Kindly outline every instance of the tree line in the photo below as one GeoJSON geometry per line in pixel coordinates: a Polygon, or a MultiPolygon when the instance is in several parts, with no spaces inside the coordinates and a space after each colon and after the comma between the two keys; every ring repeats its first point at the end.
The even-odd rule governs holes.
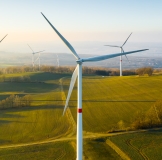
{"type": "Polygon", "coordinates": [[[136,73],[140,76],[142,76],[146,74],[149,76],[151,76],[152,75],[154,70],[153,69],[152,67],[141,67],[143,68],[138,68],[136,71],[136,73]]]}
{"type": "Polygon", "coordinates": [[[21,97],[17,95],[11,95],[5,99],[0,101],[0,109],[16,108],[23,107],[31,106],[31,101],[32,99],[30,95],[26,95],[22,97],[21,97]]]}
{"type": "MultiPolygon", "coordinates": [[[[65,66],[61,66],[59,67],[55,66],[43,65],[39,68],[40,67],[34,67],[34,68],[30,66],[15,66],[4,68],[0,68],[0,75],[10,74],[15,73],[34,72],[40,71],[44,72],[57,73],[73,73],[75,67],[65,66]]],[[[100,67],[85,67],[87,66],[83,67],[83,74],[93,74],[105,76],[119,76],[120,74],[120,73],[119,69],[104,68],[100,67]]],[[[154,69],[151,67],[142,67],[144,68],[133,69],[129,69],[123,70],[123,76],[132,75],[137,75],[141,76],[147,74],[150,76],[153,74],[154,69]]],[[[156,70],[157,72],[157,69],[156,70]]]]}

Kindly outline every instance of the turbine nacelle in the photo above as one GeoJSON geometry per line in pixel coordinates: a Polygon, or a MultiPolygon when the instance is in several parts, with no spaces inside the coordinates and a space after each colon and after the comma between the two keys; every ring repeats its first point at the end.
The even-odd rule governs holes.
{"type": "Polygon", "coordinates": [[[82,64],[83,63],[83,59],[79,59],[77,60],[76,61],[77,64],[82,64]]]}

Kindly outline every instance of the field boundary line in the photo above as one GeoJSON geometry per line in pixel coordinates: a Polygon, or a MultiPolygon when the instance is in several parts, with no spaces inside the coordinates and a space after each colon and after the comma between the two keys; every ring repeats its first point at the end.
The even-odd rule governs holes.
{"type": "Polygon", "coordinates": [[[111,139],[107,139],[106,142],[106,144],[110,146],[123,160],[131,160],[128,156],[128,155],[123,152],[120,148],[111,141],[109,140],[111,139]]]}

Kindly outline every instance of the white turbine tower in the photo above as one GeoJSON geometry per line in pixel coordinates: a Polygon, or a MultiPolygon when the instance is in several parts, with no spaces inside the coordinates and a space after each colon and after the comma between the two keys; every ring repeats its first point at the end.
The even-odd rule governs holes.
{"type": "MultiPolygon", "coordinates": [[[[34,62],[37,62],[35,61],[39,60],[39,71],[40,69],[40,53],[39,51],[39,56],[37,58],[34,62]]],[[[40,52],[42,52],[46,51],[44,50],[42,51],[40,52]]]]}
{"type": "Polygon", "coordinates": [[[57,56],[57,65],[59,68],[59,59],[58,54],[56,54],[57,56]]]}
{"type": "Polygon", "coordinates": [[[0,44],[3,40],[7,35],[4,35],[6,36],[2,38],[0,42],[0,44]]]}
{"type": "MultiPolygon", "coordinates": [[[[131,35],[133,33],[131,33],[125,41],[122,46],[110,45],[104,45],[106,46],[113,47],[117,47],[121,49],[121,53],[124,53],[123,46],[124,46],[131,35]]],[[[120,76],[122,76],[122,56],[120,56],[120,76]]],[[[127,56],[125,55],[127,59],[128,60],[127,56]]]]}
{"type": "Polygon", "coordinates": [[[27,44],[30,49],[31,49],[32,53],[32,65],[34,69],[34,66],[35,62],[38,58],[39,60],[39,70],[40,68],[40,53],[44,51],[46,50],[44,50],[36,52],[34,52],[32,48],[27,44]],[[35,61],[34,58],[34,54],[36,54],[39,53],[39,55],[37,59],[35,61]]]}
{"type": "Polygon", "coordinates": [[[78,102],[77,108],[78,106],[77,113],[77,160],[82,160],[83,149],[83,145],[82,124],[82,63],[85,62],[92,62],[99,61],[115,57],[127,54],[136,53],[134,52],[139,52],[144,51],[149,49],[147,49],[139,50],[122,53],[111,54],[107,55],[98,56],[86,58],[80,58],[79,56],[71,45],[57,30],[49,21],[44,15],[45,14],[41,13],[43,16],[54,30],[57,34],[62,40],[65,44],[71,51],[76,59],[77,66],[76,67],[73,73],[71,80],[69,89],[63,114],[64,114],[68,105],[69,100],[77,77],[78,76],[78,102]]]}

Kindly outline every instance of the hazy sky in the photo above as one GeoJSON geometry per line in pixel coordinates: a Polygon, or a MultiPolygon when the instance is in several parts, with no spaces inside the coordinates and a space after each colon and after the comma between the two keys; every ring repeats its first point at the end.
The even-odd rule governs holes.
{"type": "MultiPolygon", "coordinates": [[[[50,0],[0,0],[0,40],[5,34],[9,34],[0,45],[0,51],[21,52],[25,53],[30,51],[26,44],[30,44],[35,51],[44,49],[50,52],[69,52],[69,51],[42,16],[39,12],[43,12],[45,15],[66,39],[75,47],[76,51],[80,51],[80,48],[84,47],[85,42],[100,42],[100,44],[119,42],[120,45],[132,31],[133,33],[130,39],[130,43],[136,42],[147,43],[162,44],[162,4],[161,0],[96,0],[50,0]]],[[[91,50],[91,45],[89,45],[87,49],[91,50]]]]}

